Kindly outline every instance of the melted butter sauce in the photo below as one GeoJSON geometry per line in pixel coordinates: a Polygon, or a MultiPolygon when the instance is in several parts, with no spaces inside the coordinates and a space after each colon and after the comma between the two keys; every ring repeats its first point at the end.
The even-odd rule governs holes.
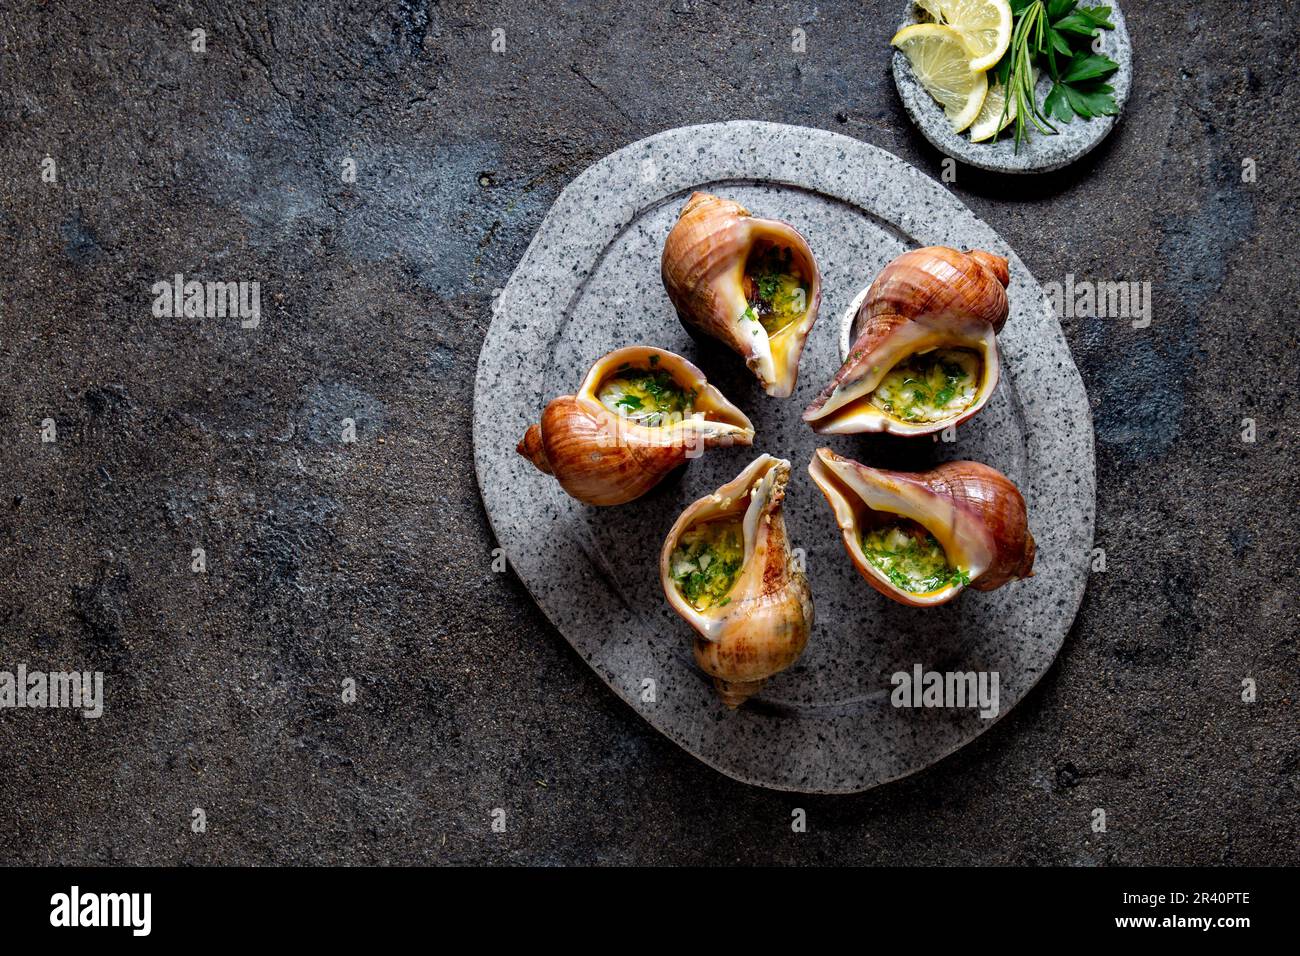
{"type": "Polygon", "coordinates": [[[934,536],[918,523],[904,519],[865,531],[861,540],[862,550],[868,561],[885,575],[895,587],[913,594],[923,594],[947,587],[969,583],[969,577],[950,563],[942,546],[934,536]]]}
{"type": "Polygon", "coordinates": [[[745,264],[744,289],[748,306],[741,319],[760,323],[769,336],[776,334],[803,316],[806,312],[809,284],[800,267],[794,262],[791,250],[767,243],[756,245],[745,264]]]}
{"type": "Polygon", "coordinates": [[[698,611],[730,603],[729,594],[743,566],[744,554],[743,517],[737,516],[703,522],[688,529],[680,538],[670,558],[670,574],[675,585],[684,598],[698,611]]]}
{"type": "Polygon", "coordinates": [[[895,418],[908,422],[929,423],[954,418],[973,404],[979,386],[983,363],[978,353],[969,349],[936,349],[905,358],[890,370],[870,396],[871,403],[895,418]]]}
{"type": "Polygon", "coordinates": [[[668,372],[661,369],[623,366],[603,381],[597,392],[597,397],[604,407],[626,419],[647,427],[660,427],[690,416],[694,413],[695,391],[683,388],[668,372]]]}

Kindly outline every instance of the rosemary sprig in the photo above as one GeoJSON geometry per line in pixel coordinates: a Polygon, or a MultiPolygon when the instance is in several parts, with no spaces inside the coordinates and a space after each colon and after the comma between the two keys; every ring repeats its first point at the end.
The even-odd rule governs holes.
{"type": "Polygon", "coordinates": [[[999,124],[1005,123],[1010,109],[1015,108],[1014,122],[1016,151],[1029,134],[1030,122],[1041,133],[1054,134],[1058,131],[1051,121],[1069,122],[1076,116],[1086,119],[1118,113],[1112,89],[1105,81],[1119,66],[1116,62],[1081,45],[1095,40],[1100,30],[1115,28],[1108,18],[1113,9],[1107,6],[1079,7],[1079,0],[1010,0],[1015,22],[1010,45],[992,73],[1007,91],[999,124]],[[1045,71],[1052,81],[1052,87],[1040,108],[1035,93],[1037,71],[1045,71]]]}
{"type": "Polygon", "coordinates": [[[1000,121],[1004,122],[1013,102],[1015,106],[1015,146],[1017,153],[1021,143],[1028,135],[1027,122],[1031,121],[1040,132],[1054,134],[1058,131],[1038,106],[1035,93],[1035,74],[1033,62],[1036,54],[1042,47],[1047,20],[1047,12],[1042,0],[1034,0],[1021,14],[1015,26],[1009,50],[997,67],[998,74],[1007,92],[1000,121]]]}

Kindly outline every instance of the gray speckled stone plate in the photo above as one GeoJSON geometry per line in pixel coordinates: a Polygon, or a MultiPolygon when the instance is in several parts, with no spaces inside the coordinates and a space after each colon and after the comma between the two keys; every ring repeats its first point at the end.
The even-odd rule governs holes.
{"type": "MultiPolygon", "coordinates": [[[[893,75],[902,101],[913,122],[934,147],[947,155],[976,167],[1005,173],[1038,173],[1061,168],[1081,158],[1098,145],[1111,131],[1120,119],[1132,83],[1132,50],[1123,15],[1116,0],[1101,0],[1095,5],[1111,5],[1114,30],[1102,30],[1100,51],[1120,65],[1107,81],[1113,88],[1120,115],[1083,120],[1077,117],[1068,123],[1053,122],[1059,132],[1055,135],[1043,134],[1030,126],[1030,135],[1017,152],[1009,128],[994,142],[972,143],[967,135],[954,132],[941,107],[917,82],[905,56],[895,49],[893,53],[893,75]]],[[[912,0],[906,0],[900,28],[925,19],[912,0]]],[[[1040,106],[1051,87],[1051,79],[1044,75],[1039,78],[1037,96],[1040,106]]]]}
{"type": "Polygon", "coordinates": [[[1037,682],[1059,651],[1082,598],[1093,532],[1094,500],[1093,434],[1087,397],[1063,336],[1037,283],[1006,244],[943,187],[885,151],[831,132],[758,122],[731,122],[671,130],[630,145],[594,164],[561,193],[501,295],[480,357],[475,393],[475,461],[486,511],[514,569],[550,620],[600,676],[652,725],[704,761],[736,779],[772,788],[814,792],[855,792],[915,772],[972,740],[994,723],[970,711],[895,709],[889,701],[891,673],[913,669],[998,671],[1002,716],[1037,682]],[[1011,258],[1011,315],[1000,338],[1005,372],[995,399],[949,443],[875,436],[815,436],[799,414],[839,365],[839,315],[887,262],[908,248],[929,244],[988,248],[1011,258]],[[726,710],[691,658],[691,629],[666,606],[657,576],[659,545],[684,507],[724,483],[764,450],[793,461],[785,515],[794,545],[803,549],[816,605],[816,628],[803,658],[736,713],[726,710]],[[805,470],[821,444],[875,466],[923,468],[943,459],[973,458],[1000,468],[1022,488],[1039,548],[1035,577],[989,593],[967,592],[945,607],[921,611],[892,603],[872,589],[850,566],[827,504],[805,470]],[[645,497],[622,507],[598,509],[577,503],[515,452],[515,444],[553,396],[572,393],[592,362],[610,349],[640,342],[684,353],[753,418],[758,434],[753,448],[714,448],[645,497]],[[823,274],[823,304],[803,357],[796,394],[786,401],[769,398],[733,353],[697,345],[681,328],[660,281],[661,245],[686,197],[699,188],[739,200],[757,214],[791,220],[811,243],[823,274]],[[654,680],[654,700],[642,699],[645,680],[654,680]]]}

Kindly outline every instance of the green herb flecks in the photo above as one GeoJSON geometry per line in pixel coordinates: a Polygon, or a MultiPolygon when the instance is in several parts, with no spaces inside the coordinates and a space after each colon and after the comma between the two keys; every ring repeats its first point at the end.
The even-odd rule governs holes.
{"type": "Polygon", "coordinates": [[[724,606],[732,601],[729,594],[743,566],[744,554],[743,525],[739,517],[705,522],[690,528],[681,536],[670,558],[670,573],[676,586],[685,599],[699,611],[715,606],[724,606]]]}
{"type": "Polygon", "coordinates": [[[794,322],[806,312],[809,286],[790,249],[764,242],[751,251],[745,266],[744,282],[747,305],[743,318],[761,323],[768,335],[774,335],[794,322]]]}
{"type": "Polygon", "coordinates": [[[952,586],[963,586],[969,583],[968,572],[950,565],[945,551],[936,538],[916,522],[902,521],[869,530],[862,535],[861,543],[863,552],[869,562],[883,573],[895,587],[910,593],[928,593],[952,586]]]}
{"type": "Polygon", "coordinates": [[[982,372],[982,360],[976,352],[966,349],[937,349],[910,356],[898,363],[886,373],[871,395],[871,403],[897,418],[910,422],[927,422],[944,421],[955,417],[971,405],[977,396],[982,372]]]}
{"type": "Polygon", "coordinates": [[[695,390],[682,388],[666,370],[621,368],[603,383],[598,390],[598,398],[605,407],[636,423],[650,427],[658,427],[689,416],[694,413],[695,390]]]}

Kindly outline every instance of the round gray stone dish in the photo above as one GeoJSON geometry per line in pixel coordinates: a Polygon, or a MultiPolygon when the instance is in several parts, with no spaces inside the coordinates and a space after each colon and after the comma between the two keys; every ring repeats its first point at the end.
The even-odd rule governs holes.
{"type": "Polygon", "coordinates": [[[476,470],[487,514],[512,566],[548,618],[610,687],[659,730],[711,766],[739,780],[780,790],[851,793],[915,772],[966,744],[994,723],[971,710],[897,709],[890,704],[891,674],[912,669],[998,672],[1001,717],[1037,682],[1058,653],[1083,596],[1093,532],[1094,498],[1093,436],[1088,401],[1062,333],[1038,284],[1007,245],[944,188],[886,151],[826,131],[747,121],[675,129],[629,145],[588,168],[558,197],[498,301],[479,361],[475,392],[474,443],[476,470]],[[800,421],[800,412],[839,366],[837,317],[887,262],[909,248],[928,244],[986,248],[1011,259],[1010,317],[1000,338],[1005,374],[995,399],[949,443],[873,436],[818,437],[800,421]],[[662,539],[685,506],[723,484],[765,450],[794,464],[785,512],[793,545],[803,549],[816,605],[816,625],[804,657],[737,712],[728,711],[691,660],[691,629],[670,610],[660,588],[656,566],[662,539]],[[1035,577],[989,593],[967,592],[945,607],[917,611],[888,601],[858,576],[845,555],[831,511],[805,471],[815,449],[823,444],[870,464],[920,469],[945,459],[974,458],[1003,470],[1023,491],[1039,548],[1035,577]],[[577,503],[515,451],[516,443],[552,397],[572,393],[593,361],[614,347],[651,343],[689,356],[756,424],[755,447],[714,448],[635,503],[603,510],[577,503]],[[795,395],[784,401],[769,398],[733,353],[695,344],[678,322],[658,275],[662,244],[683,202],[697,188],[735,198],[758,214],[790,220],[810,241],[823,274],[822,316],[808,339],[795,395]]]}
{"type": "MultiPolygon", "coordinates": [[[[1120,115],[1083,120],[1076,117],[1069,124],[1052,120],[1058,131],[1056,135],[1044,134],[1031,127],[1029,137],[1016,153],[1014,139],[1005,132],[994,142],[972,143],[966,135],[954,132],[941,107],[917,81],[905,56],[897,50],[893,50],[893,76],[902,101],[913,122],[934,147],[946,155],[978,168],[1004,173],[1039,173],[1061,168],[1081,158],[1098,145],[1113,129],[1121,117],[1132,83],[1132,50],[1123,15],[1116,0],[1104,0],[1104,5],[1111,5],[1114,30],[1101,30],[1101,52],[1120,65],[1108,81],[1113,88],[1120,115]]],[[[900,28],[921,21],[920,11],[911,0],[907,0],[900,28]]],[[[1036,93],[1040,106],[1051,87],[1050,77],[1040,76],[1036,93]]]]}

